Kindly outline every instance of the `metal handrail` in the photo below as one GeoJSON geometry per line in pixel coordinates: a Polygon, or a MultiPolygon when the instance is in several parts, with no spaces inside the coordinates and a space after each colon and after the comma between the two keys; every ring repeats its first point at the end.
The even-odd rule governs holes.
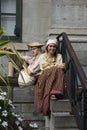
{"type": "Polygon", "coordinates": [[[64,32],[57,36],[57,38],[59,47],[58,48],[61,53],[62,53],[64,61],[66,64],[66,74],[67,88],[69,95],[69,96],[71,103],[72,110],[76,118],[77,123],[80,130],[87,130],[87,78],[80,63],[76,54],[66,33],[64,32]]]}

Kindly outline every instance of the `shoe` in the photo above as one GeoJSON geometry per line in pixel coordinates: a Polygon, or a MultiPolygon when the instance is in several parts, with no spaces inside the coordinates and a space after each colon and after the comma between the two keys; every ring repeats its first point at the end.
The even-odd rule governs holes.
{"type": "Polygon", "coordinates": [[[50,99],[55,100],[57,99],[55,95],[51,95],[50,99]]]}
{"type": "Polygon", "coordinates": [[[63,93],[60,91],[58,91],[52,90],[50,94],[51,95],[51,99],[62,99],[63,97],[63,93]]]}
{"type": "Polygon", "coordinates": [[[58,99],[62,99],[63,98],[63,94],[61,93],[57,94],[55,94],[55,97],[58,99]]]}

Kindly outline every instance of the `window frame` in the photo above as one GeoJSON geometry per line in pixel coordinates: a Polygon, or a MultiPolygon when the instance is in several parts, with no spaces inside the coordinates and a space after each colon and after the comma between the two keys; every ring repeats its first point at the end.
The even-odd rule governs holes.
{"type": "Polygon", "coordinates": [[[7,15],[10,16],[14,16],[15,14],[16,19],[16,23],[14,31],[15,36],[9,36],[4,35],[1,40],[5,40],[8,39],[8,36],[10,40],[14,41],[15,42],[22,42],[22,0],[16,0],[16,13],[2,13],[1,10],[1,0],[0,1],[0,28],[2,28],[1,25],[1,16],[7,15]]]}

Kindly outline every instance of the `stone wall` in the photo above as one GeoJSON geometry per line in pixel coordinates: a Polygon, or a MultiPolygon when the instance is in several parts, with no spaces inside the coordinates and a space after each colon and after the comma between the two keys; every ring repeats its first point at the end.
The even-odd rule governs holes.
{"type": "Polygon", "coordinates": [[[47,37],[48,27],[49,29],[50,23],[51,14],[50,9],[51,11],[50,6],[51,8],[50,4],[51,0],[23,0],[23,33],[22,31],[23,35],[23,42],[41,41],[44,41],[47,37]]]}
{"type": "Polygon", "coordinates": [[[58,34],[62,32],[66,32],[66,33],[71,35],[71,37],[70,37],[72,40],[77,38],[77,40],[80,39],[85,39],[86,41],[87,33],[87,0],[77,0],[79,1],[73,0],[23,0],[23,37],[23,42],[40,41],[45,41],[48,37],[49,35],[53,36],[50,34],[58,34]]]}

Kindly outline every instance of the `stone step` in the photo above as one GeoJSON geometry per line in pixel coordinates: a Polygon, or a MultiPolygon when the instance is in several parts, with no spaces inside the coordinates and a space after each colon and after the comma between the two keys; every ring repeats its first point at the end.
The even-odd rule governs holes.
{"type": "Polygon", "coordinates": [[[27,121],[36,122],[38,126],[39,127],[35,130],[45,130],[45,123],[44,116],[43,116],[37,112],[35,107],[34,104],[34,87],[36,86],[28,86],[30,87],[21,88],[17,87],[13,88],[13,95],[12,97],[15,108],[15,112],[21,115],[22,118],[27,121]]]}
{"type": "Polygon", "coordinates": [[[61,100],[51,100],[50,103],[50,108],[51,112],[70,112],[71,111],[71,107],[69,99],[63,99],[61,100]],[[54,108],[54,106],[55,106],[55,107],[54,108]]]}
{"type": "Polygon", "coordinates": [[[81,65],[86,66],[87,66],[87,59],[86,61],[87,55],[87,51],[76,51],[76,54],[81,64],[81,65]]]}
{"type": "Polygon", "coordinates": [[[34,87],[36,86],[28,86],[30,87],[18,88],[20,87],[16,88],[13,88],[13,102],[16,103],[25,103],[34,102],[34,87]]]}
{"type": "Polygon", "coordinates": [[[85,28],[70,28],[72,27],[67,28],[66,26],[66,28],[62,27],[64,28],[60,27],[60,28],[56,26],[53,26],[53,27],[49,29],[48,33],[49,37],[53,37],[54,38],[63,32],[66,32],[71,42],[72,41],[80,41],[78,42],[82,41],[85,42],[83,41],[87,42],[87,29],[85,28]]]}
{"type": "Polygon", "coordinates": [[[37,112],[35,108],[34,104],[28,103],[30,104],[24,104],[20,103],[22,104],[14,104],[15,108],[14,112],[16,112],[20,114],[23,118],[23,119],[28,120],[44,120],[44,118],[41,114],[37,113],[37,112]]]}
{"type": "Polygon", "coordinates": [[[70,130],[74,129],[73,130],[78,128],[74,117],[72,114],[71,116],[69,112],[52,112],[51,115],[50,127],[51,129],[49,130],[52,130],[59,129],[57,130],[62,129],[72,129],[70,130]]]}
{"type": "Polygon", "coordinates": [[[78,130],[78,129],[75,119],[74,115],[72,115],[70,114],[71,110],[71,105],[69,99],[63,99],[61,100],[51,100],[50,103],[51,119],[50,117],[50,130],[78,130]]]}
{"type": "Polygon", "coordinates": [[[81,42],[76,43],[75,41],[75,43],[71,43],[73,47],[73,49],[74,49],[79,60],[82,65],[87,65],[87,59],[86,61],[87,51],[87,43],[81,42]]]}
{"type": "Polygon", "coordinates": [[[82,42],[78,42],[80,41],[76,42],[71,42],[71,44],[74,50],[78,52],[78,51],[83,52],[87,52],[87,41],[86,43],[82,42]]]}

